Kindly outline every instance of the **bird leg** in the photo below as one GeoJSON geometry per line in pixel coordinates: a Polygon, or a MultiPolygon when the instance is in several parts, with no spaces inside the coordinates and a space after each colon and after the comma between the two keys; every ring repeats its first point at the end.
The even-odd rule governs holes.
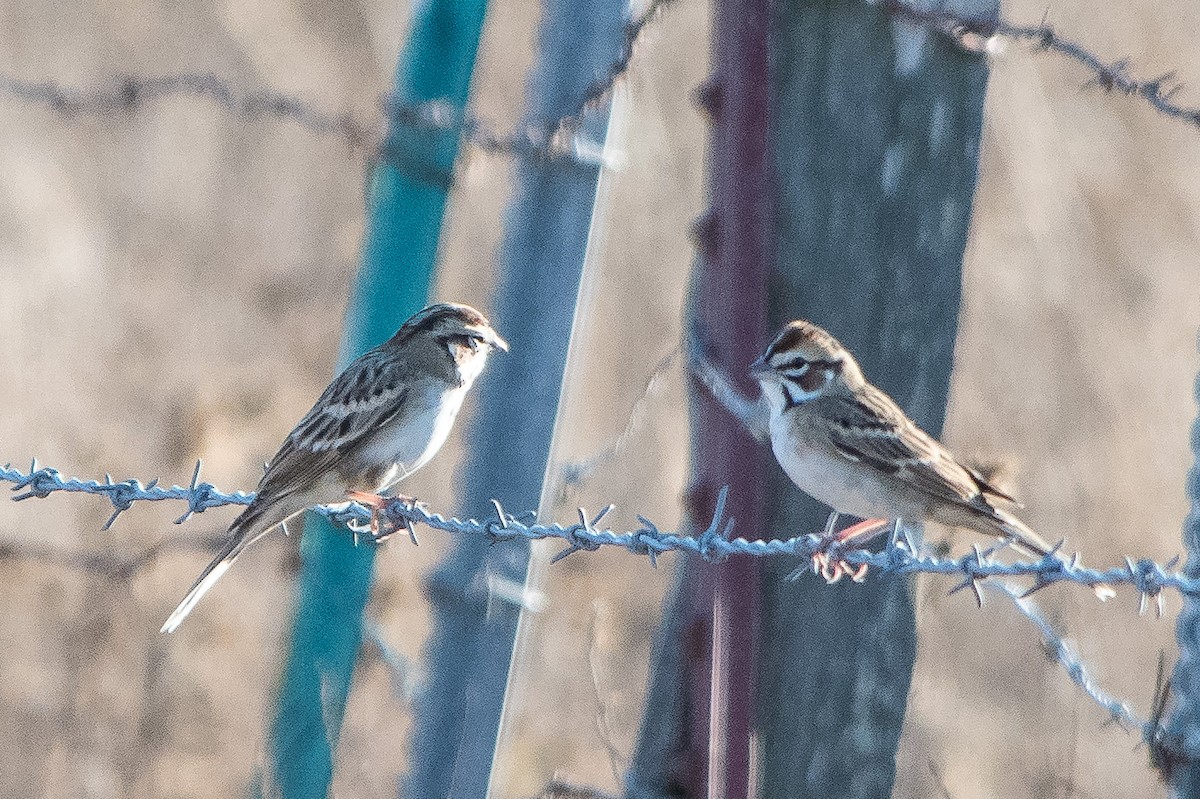
{"type": "MultiPolygon", "coordinates": [[[[399,500],[413,507],[417,506],[418,502],[417,498],[400,495],[387,495],[351,490],[346,492],[347,498],[371,510],[370,529],[373,543],[382,543],[399,530],[399,525],[390,525],[389,529],[381,529],[380,517],[384,515],[385,508],[394,500],[399,500]]],[[[404,518],[403,524],[413,544],[419,545],[411,519],[404,518]]]]}
{"type": "Polygon", "coordinates": [[[868,568],[867,564],[852,565],[836,556],[836,550],[851,539],[861,546],[868,543],[891,526],[890,521],[883,519],[867,519],[837,533],[836,526],[839,515],[835,511],[829,517],[822,535],[822,547],[812,555],[812,573],[819,574],[830,584],[835,583],[843,577],[849,577],[853,582],[860,583],[864,581],[868,568]]]}

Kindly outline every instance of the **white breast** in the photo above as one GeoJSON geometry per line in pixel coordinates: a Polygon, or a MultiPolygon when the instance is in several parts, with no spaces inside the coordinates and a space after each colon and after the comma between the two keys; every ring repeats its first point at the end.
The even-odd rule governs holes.
{"type": "Polygon", "coordinates": [[[898,515],[886,496],[882,494],[875,478],[869,471],[834,452],[805,444],[797,439],[785,417],[773,414],[770,427],[772,449],[778,462],[795,485],[807,494],[840,513],[865,518],[893,518],[898,515]]]}
{"type": "Polygon", "coordinates": [[[403,417],[377,432],[365,446],[362,458],[373,463],[393,463],[394,467],[387,472],[375,490],[381,491],[421,468],[440,450],[449,435],[466,393],[466,386],[449,390],[431,389],[407,408],[403,417]]]}

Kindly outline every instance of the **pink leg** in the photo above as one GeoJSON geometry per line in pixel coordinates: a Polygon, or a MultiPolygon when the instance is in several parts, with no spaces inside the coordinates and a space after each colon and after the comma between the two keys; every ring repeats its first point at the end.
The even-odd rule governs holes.
{"type": "MultiPolygon", "coordinates": [[[[371,513],[370,527],[373,539],[377,542],[382,542],[396,532],[396,527],[380,533],[380,516],[384,508],[395,499],[414,506],[419,502],[415,498],[402,495],[385,496],[378,494],[354,490],[346,491],[346,497],[370,509],[371,513]]],[[[411,521],[405,520],[405,526],[413,543],[418,543],[411,521]]]]}
{"type": "MultiPolygon", "coordinates": [[[[841,560],[833,560],[827,551],[819,551],[812,556],[814,572],[819,574],[830,584],[837,582],[844,576],[848,576],[853,582],[860,583],[864,581],[868,568],[866,563],[855,567],[841,560]]],[[[827,545],[853,540],[859,545],[865,545],[890,528],[891,521],[883,519],[868,519],[838,532],[828,531],[826,537],[827,545]]]]}

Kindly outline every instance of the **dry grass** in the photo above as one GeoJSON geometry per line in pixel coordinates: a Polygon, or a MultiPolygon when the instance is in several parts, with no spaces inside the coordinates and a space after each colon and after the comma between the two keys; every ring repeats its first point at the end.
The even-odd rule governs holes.
{"type": "MultiPolygon", "coordinates": [[[[76,120],[0,98],[0,316],[7,342],[0,363],[0,460],[38,457],[73,474],[186,480],[195,457],[204,456],[207,479],[225,488],[252,486],[260,464],[330,376],[362,228],[362,161],[335,141],[310,137],[289,124],[233,121],[203,103],[165,102],[132,115],[76,120]]],[[[996,62],[991,89],[947,438],[964,452],[1012,459],[1031,523],[1084,549],[1095,565],[1129,554],[1165,558],[1178,551],[1196,352],[1200,134],[1125,99],[1079,89],[1084,76],[1061,62],[1013,50],[996,62]]],[[[128,582],[37,560],[0,560],[0,796],[175,797],[241,795],[262,752],[261,736],[292,596],[293,543],[279,539],[247,555],[175,637],[160,637],[157,627],[206,558],[201,552],[166,555],[128,582]]],[[[623,89],[625,167],[605,184],[606,220],[554,458],[560,464],[596,451],[620,431],[648,373],[677,339],[683,283],[692,256],[686,230],[702,204],[704,126],[686,98],[705,73],[706,10],[681,2],[649,36],[623,89]]],[[[920,652],[899,763],[898,797],[939,795],[938,773],[955,798],[1161,795],[1134,739],[1110,727],[1042,655],[1033,630],[999,601],[982,610],[933,581],[922,585],[920,652]]],[[[303,95],[325,108],[374,115],[405,30],[405,3],[246,3],[0,8],[0,70],[88,85],[113,74],[205,70],[303,95]]],[[[628,753],[636,731],[649,647],[669,572],[619,552],[572,556],[547,574],[551,611],[538,620],[515,684],[515,711],[501,750],[501,797],[533,797],[556,775],[571,783],[616,788],[594,724],[599,691],[615,748],[628,753]]],[[[616,525],[641,512],[673,525],[686,461],[683,381],[673,373],[647,404],[647,421],[624,454],[559,501],[551,516],[617,501],[616,525]]],[[[0,507],[0,541],[71,551],[135,553],[166,536],[197,537],[219,530],[232,512],[215,510],[175,529],[172,508],[139,507],[101,534],[107,512],[100,499],[64,497],[0,507]]],[[[1182,2],[1104,8],[1076,1],[1055,9],[1051,21],[1109,55],[1129,55],[1147,75],[1172,69],[1200,83],[1196,8],[1182,2]]],[[[1100,608],[1081,592],[1043,594],[1108,688],[1148,708],[1158,649],[1172,647],[1172,624],[1136,618],[1131,597],[1100,608]]],[[[359,668],[338,756],[337,797],[391,797],[404,764],[407,712],[381,659],[367,656],[359,668]]],[[[451,202],[437,296],[486,305],[511,172],[504,160],[472,155],[451,202]]],[[[515,122],[536,25],[532,3],[492,3],[475,91],[475,111],[504,127],[515,122]]],[[[383,553],[371,612],[394,647],[416,658],[429,624],[419,581],[448,543],[427,533],[420,548],[394,543],[383,553]]],[[[436,508],[454,508],[457,442],[411,488],[436,508]]],[[[1006,11],[1014,20],[1040,20],[1042,6],[1023,2],[1006,11]]]]}

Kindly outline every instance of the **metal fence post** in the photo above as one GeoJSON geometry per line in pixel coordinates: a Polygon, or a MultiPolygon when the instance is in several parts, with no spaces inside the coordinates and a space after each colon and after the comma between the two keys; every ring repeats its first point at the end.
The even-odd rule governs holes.
{"type": "MultiPolygon", "coordinates": [[[[877,5],[840,0],[803,0],[775,4],[773,24],[772,145],[776,175],[776,268],[772,277],[771,316],[776,323],[802,316],[827,327],[858,355],[868,376],[899,401],[920,425],[936,434],[942,427],[956,335],[962,264],[974,192],[987,70],[983,54],[964,51],[946,38],[892,16],[877,5]]],[[[777,561],[766,564],[759,715],[763,745],[763,797],[875,798],[890,795],[916,646],[910,579],[874,575],[865,585],[823,585],[814,579],[782,580],[797,563],[777,561]]],[[[779,470],[774,470],[769,530],[788,534],[820,530],[828,511],[796,490],[779,470]]],[[[999,11],[994,0],[961,0],[953,8],[971,18],[991,18],[999,11]]]]}
{"type": "MultiPolygon", "coordinates": [[[[1157,764],[1170,784],[1172,796],[1182,799],[1200,794],[1200,724],[1200,602],[1193,596],[1185,596],[1183,608],[1177,622],[1178,657],[1171,679],[1171,690],[1174,698],[1170,716],[1167,720],[1165,744],[1159,755],[1161,761],[1157,764]]],[[[1191,446],[1194,462],[1187,475],[1187,490],[1190,501],[1190,511],[1184,522],[1183,541],[1188,555],[1184,571],[1189,578],[1200,578],[1200,415],[1191,429],[1191,446]]],[[[1200,374],[1195,383],[1196,402],[1200,413],[1200,374]]]]}
{"type": "MultiPolygon", "coordinates": [[[[626,784],[629,796],[746,797],[755,788],[757,767],[752,749],[758,640],[760,561],[736,556],[715,566],[697,557],[683,558],[656,646],[647,705],[626,784]]],[[[697,94],[712,123],[709,209],[697,225],[700,252],[692,282],[688,326],[701,338],[711,361],[745,393],[758,392],[747,376],[747,368],[765,342],[767,278],[770,262],[771,189],[768,144],[768,53],[770,0],[718,0],[713,29],[713,74],[697,94]]],[[[729,516],[737,519],[737,531],[756,535],[763,527],[764,474],[768,452],[739,426],[705,388],[691,394],[692,477],[687,510],[694,525],[711,519],[718,491],[729,485],[729,516]]]]}
{"type": "MultiPolygon", "coordinates": [[[[302,546],[303,561],[289,651],[270,732],[268,771],[260,787],[262,795],[286,797],[326,797],[331,782],[335,749],[362,634],[362,619],[372,577],[374,548],[354,546],[352,538],[313,513],[306,517],[302,546]]],[[[426,303],[449,184],[459,146],[459,131],[417,127],[394,118],[381,159],[371,177],[368,226],[356,291],[348,313],[341,364],[386,339],[409,316],[426,303]]],[[[397,64],[395,98],[402,103],[443,102],[460,114],[465,107],[487,0],[429,0],[416,6],[407,48],[397,64]]]]}
{"type": "MultiPolygon", "coordinates": [[[[497,515],[489,501],[496,498],[510,512],[525,512],[538,506],[549,453],[600,171],[599,164],[566,158],[551,160],[522,159],[516,167],[516,191],[508,213],[492,320],[511,343],[511,351],[480,383],[477,417],[469,437],[470,454],[463,475],[465,509],[479,516],[497,515]]],[[[410,770],[401,793],[407,799],[476,799],[487,796],[529,559],[528,541],[495,544],[479,539],[461,541],[426,583],[434,614],[434,629],[425,651],[429,681],[415,702],[410,770]]],[[[540,129],[577,110],[587,90],[617,58],[624,41],[625,3],[621,0],[550,0],[545,5],[537,62],[529,86],[525,126],[540,129]]],[[[586,115],[581,138],[602,145],[608,115],[606,106],[586,115]]]]}

